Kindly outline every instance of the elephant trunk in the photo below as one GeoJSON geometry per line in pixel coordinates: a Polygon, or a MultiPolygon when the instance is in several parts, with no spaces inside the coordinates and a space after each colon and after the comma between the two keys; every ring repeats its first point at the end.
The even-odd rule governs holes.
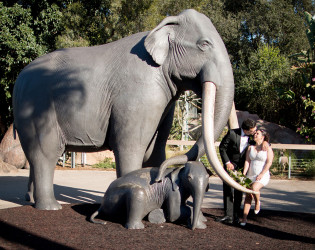
{"type": "Polygon", "coordinates": [[[217,155],[214,143],[215,141],[213,133],[214,129],[214,109],[215,105],[214,104],[216,97],[216,87],[214,83],[210,82],[205,82],[203,88],[203,111],[202,115],[203,131],[203,138],[207,157],[210,163],[217,174],[225,183],[238,190],[243,192],[250,193],[255,193],[253,190],[249,190],[242,186],[232,179],[226,171],[225,171],[218,158],[217,155]]]}
{"type": "MultiPolygon", "coordinates": [[[[214,124],[214,140],[217,140],[221,134],[228,120],[233,102],[234,98],[234,86],[232,69],[224,71],[222,77],[211,78],[216,82],[218,83],[220,91],[216,91],[215,105],[214,124]],[[220,83],[224,82],[224,84],[220,83]]],[[[201,136],[190,150],[186,154],[173,157],[166,160],[161,164],[158,175],[155,181],[160,181],[164,176],[165,171],[168,166],[175,165],[181,165],[185,164],[189,161],[196,161],[200,159],[205,153],[205,149],[203,136],[201,136]]],[[[202,81],[210,78],[208,75],[216,75],[217,67],[212,66],[204,67],[202,72],[205,76],[200,77],[202,81]]],[[[204,82],[200,83],[204,85],[204,82]]],[[[228,64],[229,62],[223,63],[228,64]]]]}
{"type": "Polygon", "coordinates": [[[200,220],[201,210],[201,208],[204,196],[204,191],[206,187],[203,187],[203,190],[199,189],[192,195],[193,199],[193,217],[191,227],[192,231],[193,230],[196,228],[201,228],[201,227],[200,223],[204,223],[200,220]]]}

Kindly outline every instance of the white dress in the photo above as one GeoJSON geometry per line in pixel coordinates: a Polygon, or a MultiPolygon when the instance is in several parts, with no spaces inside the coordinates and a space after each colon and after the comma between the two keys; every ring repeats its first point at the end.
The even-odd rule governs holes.
{"type": "Polygon", "coordinates": [[[256,177],[260,174],[263,169],[267,159],[267,151],[262,151],[262,150],[258,152],[256,150],[252,145],[249,149],[250,150],[249,155],[250,160],[251,160],[248,172],[247,173],[247,177],[253,181],[251,182],[257,182],[261,183],[265,186],[267,185],[270,179],[270,174],[269,170],[265,173],[261,179],[262,180],[256,181],[256,177]]]}

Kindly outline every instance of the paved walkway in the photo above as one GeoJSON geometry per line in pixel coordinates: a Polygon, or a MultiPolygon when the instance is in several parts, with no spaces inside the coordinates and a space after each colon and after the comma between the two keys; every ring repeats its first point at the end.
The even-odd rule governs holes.
{"type": "MultiPolygon", "coordinates": [[[[54,179],[55,187],[55,193],[57,200],[63,203],[100,203],[103,196],[110,183],[116,178],[116,171],[82,170],[56,170],[54,179]]],[[[271,180],[267,187],[262,189],[261,198],[262,209],[311,213],[315,214],[315,181],[279,180],[271,180]]],[[[0,174],[0,209],[2,209],[31,204],[25,201],[24,196],[26,192],[29,170],[20,170],[16,173],[6,174],[0,174]]],[[[203,207],[214,208],[223,208],[222,195],[222,181],[217,177],[210,177],[210,189],[205,196],[203,207]]]]}

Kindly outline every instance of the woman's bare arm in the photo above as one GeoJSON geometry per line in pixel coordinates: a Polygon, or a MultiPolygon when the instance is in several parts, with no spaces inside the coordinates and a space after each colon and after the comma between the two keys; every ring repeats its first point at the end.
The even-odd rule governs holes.
{"type": "Polygon", "coordinates": [[[256,180],[260,180],[263,176],[270,168],[272,164],[274,155],[272,150],[271,147],[269,147],[267,153],[267,159],[263,169],[262,169],[261,173],[257,176],[256,180]]]}
{"type": "Polygon", "coordinates": [[[249,146],[247,151],[246,154],[246,158],[243,171],[243,175],[246,175],[249,168],[250,162],[251,161],[249,155],[250,149],[251,151],[252,146],[249,146]]]}

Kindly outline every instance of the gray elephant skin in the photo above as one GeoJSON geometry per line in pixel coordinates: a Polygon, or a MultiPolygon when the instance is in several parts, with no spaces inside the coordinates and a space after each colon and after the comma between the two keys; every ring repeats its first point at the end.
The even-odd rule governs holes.
{"type": "MultiPolygon", "coordinates": [[[[194,10],[187,10],[176,16],[169,16],[150,32],[138,33],[109,44],[91,47],[61,49],[38,58],[25,67],[19,75],[14,87],[13,100],[14,126],[19,135],[22,147],[30,164],[30,188],[34,182],[34,194],[30,190],[30,196],[34,196],[36,209],[56,210],[61,208],[54,195],[53,186],[54,169],[59,156],[65,151],[90,152],[110,149],[115,153],[117,178],[145,166],[158,167],[165,159],[165,146],[172,122],[175,102],[183,91],[192,90],[205,100],[212,98],[207,105],[210,110],[204,115],[210,119],[213,128],[202,132],[207,134],[212,142],[218,138],[227,122],[234,98],[234,85],[232,69],[224,43],[208,17],[194,10]],[[209,91],[202,90],[210,87],[209,91]]],[[[209,160],[215,170],[223,180],[236,188],[241,187],[226,175],[215,154],[209,160]]],[[[189,160],[195,161],[204,154],[204,141],[202,137],[185,159],[185,163],[189,160]]],[[[210,147],[214,153],[214,147],[210,147]]]]}
{"type": "MultiPolygon", "coordinates": [[[[126,217],[126,222],[125,227],[129,229],[140,229],[144,228],[142,220],[145,216],[152,212],[159,216],[160,208],[164,210],[159,217],[164,218],[171,222],[188,222],[187,226],[193,229],[198,228],[203,229],[207,227],[204,223],[205,218],[200,211],[205,192],[208,187],[209,177],[204,166],[201,162],[187,162],[184,167],[168,169],[164,178],[159,182],[155,182],[158,172],[158,168],[145,168],[134,171],[119,178],[111,183],[105,194],[100,207],[90,218],[90,222],[105,224],[105,222],[95,221],[94,219],[98,214],[102,213],[110,218],[117,218],[126,217]],[[186,202],[191,195],[193,199],[193,213],[186,202]]],[[[155,217],[154,221],[158,220],[155,217]]]]}

